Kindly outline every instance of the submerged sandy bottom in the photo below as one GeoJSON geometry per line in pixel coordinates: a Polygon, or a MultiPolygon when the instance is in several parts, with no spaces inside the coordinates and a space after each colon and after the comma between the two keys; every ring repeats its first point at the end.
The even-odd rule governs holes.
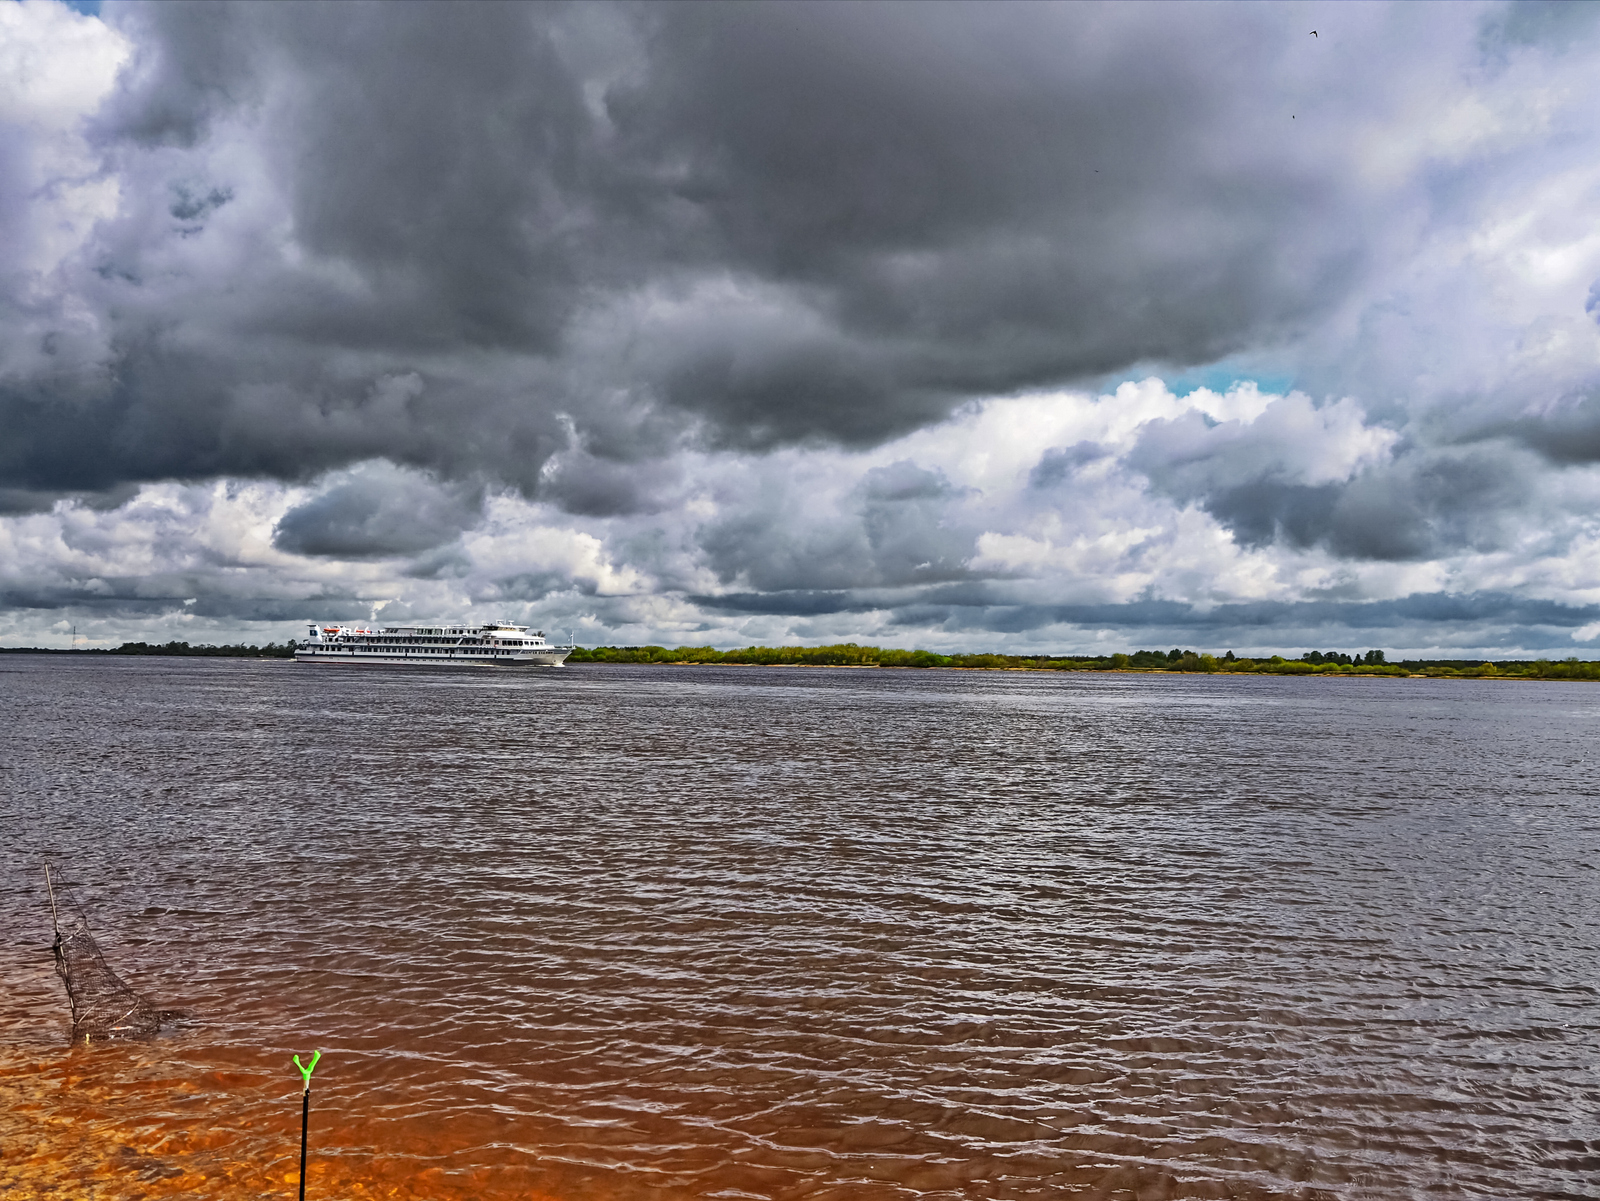
{"type": "MultiPolygon", "coordinates": [[[[223,1199],[294,1195],[298,1181],[299,1096],[283,1093],[280,1076],[263,1064],[174,1076],[122,1049],[96,1048],[94,1052],[11,1064],[0,1077],[0,1194],[9,1198],[144,1199],[200,1197],[223,1199]]],[[[314,1111],[313,1150],[308,1163],[308,1198],[411,1198],[546,1197],[535,1184],[537,1173],[484,1145],[496,1132],[457,1124],[447,1134],[418,1121],[387,1129],[364,1119],[352,1120],[341,1089],[330,1089],[329,1104],[314,1111]]],[[[578,1184],[567,1196],[587,1193],[578,1184]]]]}

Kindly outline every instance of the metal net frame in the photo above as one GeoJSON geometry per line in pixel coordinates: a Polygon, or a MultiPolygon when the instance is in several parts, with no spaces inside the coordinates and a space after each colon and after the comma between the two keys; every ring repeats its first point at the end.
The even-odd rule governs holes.
{"type": "Polygon", "coordinates": [[[110,968],[92,934],[83,911],[64,884],[53,879],[48,863],[45,868],[55,934],[53,949],[56,970],[64,982],[71,1008],[73,1042],[147,1038],[156,1034],[167,1015],[153,1006],[110,968]]]}

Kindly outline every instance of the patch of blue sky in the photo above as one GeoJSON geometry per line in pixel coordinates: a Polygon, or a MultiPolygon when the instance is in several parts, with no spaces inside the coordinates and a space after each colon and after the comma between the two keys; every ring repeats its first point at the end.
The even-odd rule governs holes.
{"type": "Polygon", "coordinates": [[[101,12],[102,0],[62,0],[66,7],[84,15],[99,17],[101,12]]]}
{"type": "Polygon", "coordinates": [[[1142,381],[1153,377],[1161,379],[1175,396],[1182,397],[1202,388],[1221,394],[1238,384],[1253,382],[1261,393],[1286,395],[1295,385],[1299,377],[1278,364],[1244,361],[1232,358],[1179,370],[1160,363],[1147,363],[1086,381],[1085,386],[1097,394],[1113,393],[1121,383],[1142,381]]]}
{"type": "Polygon", "coordinates": [[[1296,377],[1290,373],[1268,369],[1253,369],[1236,362],[1223,361],[1173,374],[1159,373],[1170,391],[1176,396],[1182,397],[1203,388],[1222,395],[1239,383],[1254,382],[1261,393],[1286,394],[1294,387],[1296,377]]]}

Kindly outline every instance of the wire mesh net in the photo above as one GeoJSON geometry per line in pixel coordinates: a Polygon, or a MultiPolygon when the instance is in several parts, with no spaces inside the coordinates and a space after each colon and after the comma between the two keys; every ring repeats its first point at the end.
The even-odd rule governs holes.
{"type": "Polygon", "coordinates": [[[147,1038],[156,1034],[168,1014],[156,1008],[112,971],[91,933],[85,915],[65,884],[52,877],[51,868],[45,867],[55,929],[54,956],[57,971],[65,985],[71,1005],[73,1042],[147,1038]]]}

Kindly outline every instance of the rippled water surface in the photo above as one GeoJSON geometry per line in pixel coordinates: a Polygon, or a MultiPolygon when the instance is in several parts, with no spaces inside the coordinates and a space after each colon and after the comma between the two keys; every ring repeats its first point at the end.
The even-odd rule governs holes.
{"type": "Polygon", "coordinates": [[[523,674],[411,674],[248,662],[0,656],[0,1193],[9,1198],[292,1197],[297,1178],[299,1087],[290,1052],[324,1051],[313,1089],[311,1198],[1320,1198],[1600,1196],[1596,686],[1570,683],[585,666],[523,674]],[[45,855],[69,878],[114,968],[159,1004],[191,1015],[150,1044],[67,1046],[67,1000],[51,966],[45,855]]]}

